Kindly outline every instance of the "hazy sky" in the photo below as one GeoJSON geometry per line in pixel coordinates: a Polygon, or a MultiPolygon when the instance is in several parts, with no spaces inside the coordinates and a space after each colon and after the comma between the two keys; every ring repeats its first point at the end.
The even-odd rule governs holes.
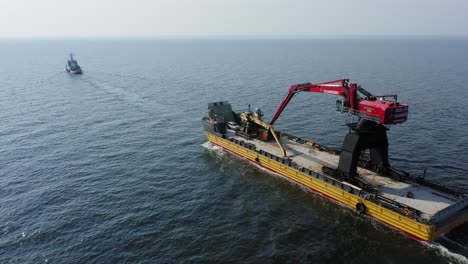
{"type": "Polygon", "coordinates": [[[387,35],[459,35],[468,36],[468,0],[290,0],[106,0],[0,0],[0,37],[26,37],[141,36],[209,36],[244,35],[281,36],[310,36],[387,35]]]}

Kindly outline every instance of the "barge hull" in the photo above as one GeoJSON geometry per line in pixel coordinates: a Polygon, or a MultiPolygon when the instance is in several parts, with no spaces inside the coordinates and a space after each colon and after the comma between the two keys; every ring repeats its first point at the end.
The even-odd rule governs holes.
{"type": "Polygon", "coordinates": [[[290,180],[315,192],[330,200],[341,204],[356,210],[357,204],[363,204],[365,209],[365,214],[383,223],[400,231],[413,239],[420,241],[431,241],[446,232],[468,220],[468,214],[461,215],[446,225],[437,227],[437,224],[424,224],[399,213],[386,208],[371,201],[365,199],[357,194],[350,192],[344,190],[338,186],[340,183],[316,173],[312,175],[307,174],[302,171],[260,154],[258,150],[243,146],[234,142],[225,135],[219,135],[215,131],[205,131],[205,135],[212,144],[220,147],[226,151],[249,161],[262,168],[285,177],[290,180]]]}

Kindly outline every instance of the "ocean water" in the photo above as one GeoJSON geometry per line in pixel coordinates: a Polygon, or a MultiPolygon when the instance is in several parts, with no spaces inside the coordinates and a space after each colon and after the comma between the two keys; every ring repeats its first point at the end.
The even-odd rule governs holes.
{"type": "MultiPolygon", "coordinates": [[[[467,116],[468,82],[468,39],[232,39],[158,39],[0,40],[0,263],[333,263],[468,263],[468,228],[463,226],[432,243],[420,243],[374,221],[357,214],[221,151],[207,147],[201,124],[208,102],[228,99],[236,110],[246,110],[248,104],[262,108],[268,121],[291,84],[349,78],[375,94],[398,94],[399,101],[410,104],[410,115],[406,123],[390,127],[389,135],[391,164],[418,176],[427,168],[427,178],[468,191],[468,120],[467,116]],[[71,76],[63,71],[69,51],[73,51],[84,72],[83,76],[71,76]]],[[[345,116],[334,111],[336,97],[312,94],[301,94],[294,98],[277,122],[276,128],[338,148],[346,133],[345,116]]]]}

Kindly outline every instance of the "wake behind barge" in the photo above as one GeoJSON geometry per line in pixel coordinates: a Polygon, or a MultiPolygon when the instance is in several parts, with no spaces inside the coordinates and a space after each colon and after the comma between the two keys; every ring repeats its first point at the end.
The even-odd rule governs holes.
{"type": "MultiPolygon", "coordinates": [[[[358,124],[353,124],[340,150],[322,146],[311,140],[305,140],[285,132],[274,130],[271,125],[291,98],[283,101],[273,120],[270,124],[263,121],[261,110],[235,113],[228,102],[217,102],[208,104],[208,115],[202,119],[206,136],[211,143],[227,151],[299,184],[331,200],[345,205],[399,230],[413,239],[424,241],[431,241],[443,234],[468,221],[468,196],[465,192],[451,189],[421,177],[415,177],[404,171],[395,169],[388,164],[388,144],[386,136],[386,129],[382,129],[384,123],[370,122],[363,114],[359,119],[358,124]]],[[[353,111],[347,102],[340,102],[337,106],[340,110],[353,111]]],[[[406,117],[396,122],[405,122],[406,117]]],[[[399,114],[403,111],[393,111],[399,114]]],[[[346,83],[344,88],[349,88],[346,83]]]]}

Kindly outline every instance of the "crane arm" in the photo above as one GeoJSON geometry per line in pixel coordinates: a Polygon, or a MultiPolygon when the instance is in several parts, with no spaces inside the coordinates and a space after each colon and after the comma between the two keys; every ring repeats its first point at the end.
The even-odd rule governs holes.
{"type": "Polygon", "coordinates": [[[343,97],[339,110],[353,115],[359,116],[361,120],[373,122],[386,125],[402,123],[407,120],[408,110],[408,105],[397,103],[397,95],[390,95],[376,96],[367,91],[355,83],[349,83],[349,79],[340,79],[332,81],[315,84],[306,83],[302,84],[297,84],[290,87],[286,96],[282,101],[271,121],[269,125],[273,125],[293,97],[295,93],[304,91],[309,92],[335,95],[343,97]],[[389,99],[387,98],[393,98],[393,100],[389,99]]]}
{"type": "Polygon", "coordinates": [[[342,96],[347,98],[349,93],[348,83],[349,79],[340,79],[338,80],[330,81],[317,84],[306,83],[302,84],[296,84],[291,86],[286,96],[282,101],[280,105],[272,119],[269,125],[273,125],[277,119],[293,97],[295,93],[303,91],[309,92],[329,94],[333,95],[342,96]]]}

